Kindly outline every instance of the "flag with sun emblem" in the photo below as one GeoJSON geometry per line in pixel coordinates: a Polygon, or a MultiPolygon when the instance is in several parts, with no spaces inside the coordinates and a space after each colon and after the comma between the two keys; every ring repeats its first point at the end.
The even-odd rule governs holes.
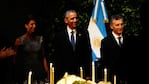
{"type": "Polygon", "coordinates": [[[88,28],[90,39],[92,50],[93,51],[92,56],[93,61],[98,61],[96,60],[100,59],[101,55],[100,57],[100,48],[101,40],[107,35],[106,30],[105,22],[106,24],[108,21],[108,20],[104,4],[104,0],[96,0],[96,2],[93,9],[91,18],[90,19],[89,25],[88,28]]]}

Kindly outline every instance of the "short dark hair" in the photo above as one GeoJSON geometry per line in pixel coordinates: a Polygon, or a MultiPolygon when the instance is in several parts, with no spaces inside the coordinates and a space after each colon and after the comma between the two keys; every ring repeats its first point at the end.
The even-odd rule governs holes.
{"type": "Polygon", "coordinates": [[[68,13],[73,12],[77,13],[77,11],[73,9],[68,9],[70,10],[66,10],[65,14],[64,12],[64,17],[67,17],[68,13]]]}
{"type": "Polygon", "coordinates": [[[123,19],[123,16],[122,16],[118,14],[114,15],[112,15],[110,21],[110,25],[114,19],[115,20],[123,19]]]}

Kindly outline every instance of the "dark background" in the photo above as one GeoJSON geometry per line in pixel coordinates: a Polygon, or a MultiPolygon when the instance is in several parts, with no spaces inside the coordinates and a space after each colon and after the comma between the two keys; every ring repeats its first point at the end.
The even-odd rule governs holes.
{"type": "MultiPolygon", "coordinates": [[[[64,14],[63,9],[70,8],[68,7],[73,7],[81,10],[81,7],[83,0],[48,0],[1,0],[0,3],[0,37],[4,38],[9,42],[13,44],[14,41],[17,36],[19,36],[24,33],[25,30],[24,30],[23,17],[26,15],[31,13],[36,15],[42,18],[41,27],[45,30],[51,27],[52,27],[53,23],[55,19],[60,17],[57,17],[64,14]]],[[[145,34],[147,29],[146,27],[148,26],[148,18],[145,16],[148,16],[146,9],[148,5],[146,5],[148,1],[149,0],[145,0],[147,1],[143,4],[143,6],[141,10],[141,23],[143,23],[143,30],[146,31],[142,33],[145,34]]],[[[87,12],[87,13],[89,17],[92,11],[92,6],[90,6],[86,8],[89,8],[88,11],[84,10],[83,12],[87,12]]],[[[86,4],[85,6],[87,6],[86,4]]],[[[62,16],[61,17],[62,19],[62,16]]],[[[88,23],[88,20],[87,21],[88,23]]]]}
{"type": "Polygon", "coordinates": [[[12,0],[1,0],[0,3],[0,25],[1,29],[0,31],[0,35],[9,41],[13,42],[16,37],[17,36],[23,33],[24,30],[23,29],[24,24],[22,24],[23,19],[24,15],[31,13],[36,14],[38,16],[49,19],[49,21],[52,14],[52,11],[55,10],[54,7],[55,2],[53,1],[51,4],[50,0],[14,0],[16,1],[12,0]]]}
{"type": "MultiPolygon", "coordinates": [[[[0,32],[0,36],[9,42],[13,44],[14,41],[16,37],[21,35],[22,33],[23,35],[24,30],[23,17],[28,14],[34,14],[39,17],[42,18],[42,22],[44,22],[40,24],[45,28],[48,28],[53,21],[56,16],[57,12],[58,9],[62,9],[63,8],[60,8],[62,4],[65,6],[63,9],[66,8],[69,6],[79,7],[78,6],[77,4],[79,4],[78,0],[67,0],[63,1],[63,2],[58,0],[1,0],[0,3],[0,32]],[[46,25],[46,27],[44,26],[42,25],[46,25]],[[65,2],[65,4],[63,3],[64,2],[65,2]]],[[[60,13],[63,14],[63,12],[60,13]]],[[[43,29],[45,30],[47,29],[43,29]]]]}

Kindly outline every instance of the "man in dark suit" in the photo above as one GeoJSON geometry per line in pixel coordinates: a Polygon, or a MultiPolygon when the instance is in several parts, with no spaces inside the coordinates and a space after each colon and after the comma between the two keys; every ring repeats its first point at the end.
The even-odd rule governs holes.
{"type": "Polygon", "coordinates": [[[74,10],[67,10],[65,14],[64,21],[66,24],[65,29],[61,31],[56,33],[55,35],[54,44],[54,54],[52,59],[54,63],[53,62],[55,69],[55,80],[57,81],[61,78],[62,78],[65,72],[68,72],[68,74],[73,74],[79,76],[80,67],[84,68],[83,69],[84,74],[84,78],[89,77],[90,77],[91,68],[91,64],[92,60],[91,53],[90,39],[89,38],[88,31],[86,29],[78,28],[77,24],[79,19],[78,18],[77,12],[74,10]],[[74,37],[72,40],[71,36],[73,30],[73,33],[74,37]],[[73,43],[70,42],[73,40],[73,43]]]}
{"type": "Polygon", "coordinates": [[[133,42],[134,42],[135,38],[131,37],[133,36],[129,36],[125,34],[124,33],[124,20],[122,16],[118,15],[113,15],[112,17],[111,15],[110,25],[110,29],[112,30],[103,40],[102,38],[101,45],[101,55],[102,63],[103,67],[108,69],[109,75],[109,79],[112,83],[113,81],[113,76],[116,75],[117,77],[117,83],[120,84],[129,84],[129,83],[131,80],[131,75],[132,67],[133,67],[131,63],[132,62],[131,58],[133,58],[133,51],[134,46],[135,46],[133,42]]]}

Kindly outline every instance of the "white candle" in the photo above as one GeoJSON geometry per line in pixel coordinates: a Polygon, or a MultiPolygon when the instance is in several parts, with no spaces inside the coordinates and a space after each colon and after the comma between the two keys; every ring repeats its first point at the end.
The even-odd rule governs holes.
{"type": "Polygon", "coordinates": [[[31,84],[31,79],[32,71],[29,71],[28,78],[28,84],[31,84]]]}
{"type": "Polygon", "coordinates": [[[65,72],[64,76],[65,80],[65,84],[67,84],[67,80],[68,72],[65,72]]]}
{"type": "Polygon", "coordinates": [[[83,78],[83,70],[81,66],[80,69],[80,77],[83,78]]]}
{"type": "Polygon", "coordinates": [[[50,84],[52,84],[53,80],[52,82],[52,65],[54,64],[50,63],[50,84]]]}
{"type": "Polygon", "coordinates": [[[54,66],[52,69],[52,84],[54,84],[54,66]]]}
{"type": "Polygon", "coordinates": [[[116,84],[116,75],[114,75],[114,84],[116,84]]]}
{"type": "Polygon", "coordinates": [[[104,72],[104,82],[107,82],[107,69],[105,67],[104,72]]]}
{"type": "Polygon", "coordinates": [[[95,82],[95,66],[93,61],[92,64],[92,81],[95,82]]]}

